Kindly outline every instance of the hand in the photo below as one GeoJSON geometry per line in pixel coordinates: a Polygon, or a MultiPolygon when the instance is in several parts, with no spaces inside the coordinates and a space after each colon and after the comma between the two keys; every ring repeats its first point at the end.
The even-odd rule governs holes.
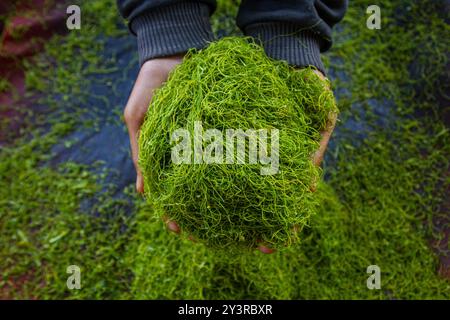
{"type": "MultiPolygon", "coordinates": [[[[136,170],[136,189],[138,193],[144,193],[144,184],[143,177],[138,165],[138,141],[139,131],[153,95],[154,90],[160,87],[166,81],[171,70],[177,65],[182,62],[182,55],[151,59],[142,65],[124,111],[124,118],[129,134],[133,162],[136,170]]],[[[165,220],[170,231],[179,232],[179,227],[172,221],[165,220]]]]}
{"type": "MultiPolygon", "coordinates": [[[[321,136],[322,136],[321,140],[319,143],[319,147],[317,151],[315,153],[313,157],[313,162],[316,166],[320,166],[320,165],[322,161],[330,139],[332,133],[335,127],[336,122],[337,118],[337,114],[333,113],[328,116],[330,117],[329,118],[325,130],[321,132],[321,136]]],[[[320,79],[325,80],[326,80],[326,78],[320,71],[316,70],[313,71],[318,75],[320,79]]],[[[332,90],[329,88],[327,88],[327,90],[332,90]]]]}
{"type": "MultiPolygon", "coordinates": [[[[329,119],[326,126],[325,130],[321,132],[322,139],[319,143],[319,148],[314,154],[312,158],[313,163],[317,166],[321,166],[320,165],[322,161],[329,142],[330,138],[335,126],[337,118],[337,114],[333,113],[329,115],[329,119]]],[[[270,254],[276,251],[264,245],[261,245],[257,248],[263,253],[270,254]]],[[[320,79],[325,80],[327,79],[318,69],[313,71],[318,75],[320,79]]],[[[314,193],[317,187],[315,182],[310,188],[314,193]]],[[[331,90],[329,87],[327,90],[331,90]]],[[[299,232],[296,229],[295,232],[299,232]]]]}

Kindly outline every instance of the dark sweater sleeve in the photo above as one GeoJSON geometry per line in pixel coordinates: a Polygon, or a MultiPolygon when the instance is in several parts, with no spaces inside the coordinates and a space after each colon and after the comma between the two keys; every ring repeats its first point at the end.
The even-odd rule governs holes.
{"type": "Polygon", "coordinates": [[[214,11],[216,4],[214,0],[192,1],[168,0],[117,0],[117,6],[122,16],[128,21],[131,32],[137,36],[139,58],[140,66],[149,59],[183,53],[192,48],[201,49],[209,42],[214,40],[209,19],[210,14],[214,11]]]}
{"type": "Polygon", "coordinates": [[[314,66],[324,73],[325,71],[319,54],[329,49],[332,45],[331,32],[332,27],[343,18],[347,8],[348,0],[285,0],[281,1],[273,0],[243,0],[238,15],[237,24],[246,35],[252,36],[260,40],[264,46],[266,53],[274,59],[285,60],[290,64],[300,67],[314,66]]]}

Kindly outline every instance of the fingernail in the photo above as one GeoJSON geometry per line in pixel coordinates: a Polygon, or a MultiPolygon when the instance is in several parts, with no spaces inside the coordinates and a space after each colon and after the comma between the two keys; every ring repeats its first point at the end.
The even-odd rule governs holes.
{"type": "Polygon", "coordinates": [[[178,234],[179,232],[180,234],[180,229],[178,225],[173,221],[168,221],[167,224],[168,229],[173,232],[178,234]]]}
{"type": "Polygon", "coordinates": [[[274,250],[269,248],[265,246],[259,246],[258,248],[262,253],[267,254],[271,254],[275,251],[274,250]]]}

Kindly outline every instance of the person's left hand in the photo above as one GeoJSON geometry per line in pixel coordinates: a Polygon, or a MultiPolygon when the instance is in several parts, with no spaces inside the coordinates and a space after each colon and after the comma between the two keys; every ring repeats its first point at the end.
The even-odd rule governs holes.
{"type": "MultiPolygon", "coordinates": [[[[333,113],[329,115],[329,119],[325,130],[321,132],[321,139],[319,143],[319,147],[312,157],[312,161],[316,166],[320,166],[322,161],[329,142],[331,136],[335,126],[337,118],[337,114],[333,113]]],[[[258,248],[262,253],[270,254],[276,251],[264,245],[259,245],[258,248]]],[[[326,78],[319,70],[313,70],[322,80],[326,80],[326,78]]],[[[317,185],[314,182],[310,189],[315,193],[317,185]]],[[[331,90],[331,88],[327,88],[327,90],[331,90]]]]}
{"type": "MultiPolygon", "coordinates": [[[[329,142],[332,133],[335,127],[336,122],[337,118],[337,114],[335,113],[331,113],[328,120],[327,125],[324,131],[320,132],[322,137],[319,143],[319,147],[318,149],[313,156],[313,162],[316,166],[320,166],[329,142]]],[[[319,71],[318,70],[314,70],[314,71],[323,81],[327,80],[325,76],[319,71]]],[[[327,90],[332,90],[328,86],[327,90]]]]}

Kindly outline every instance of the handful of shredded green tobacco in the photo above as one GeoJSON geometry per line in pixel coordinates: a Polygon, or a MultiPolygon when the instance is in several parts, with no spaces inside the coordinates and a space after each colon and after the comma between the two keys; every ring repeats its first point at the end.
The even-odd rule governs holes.
{"type": "Polygon", "coordinates": [[[165,85],[156,91],[141,129],[139,142],[140,154],[139,164],[143,173],[146,197],[158,213],[176,221],[183,231],[195,239],[215,248],[245,247],[252,248],[261,242],[274,247],[288,246],[299,239],[299,230],[308,223],[308,219],[315,211],[317,203],[312,187],[320,178],[320,170],[312,162],[312,155],[318,146],[321,131],[325,128],[330,114],[338,112],[328,82],[319,78],[311,68],[296,70],[286,63],[269,59],[259,45],[247,38],[228,37],[211,44],[203,50],[189,52],[183,62],[170,75],[165,85]]]}

